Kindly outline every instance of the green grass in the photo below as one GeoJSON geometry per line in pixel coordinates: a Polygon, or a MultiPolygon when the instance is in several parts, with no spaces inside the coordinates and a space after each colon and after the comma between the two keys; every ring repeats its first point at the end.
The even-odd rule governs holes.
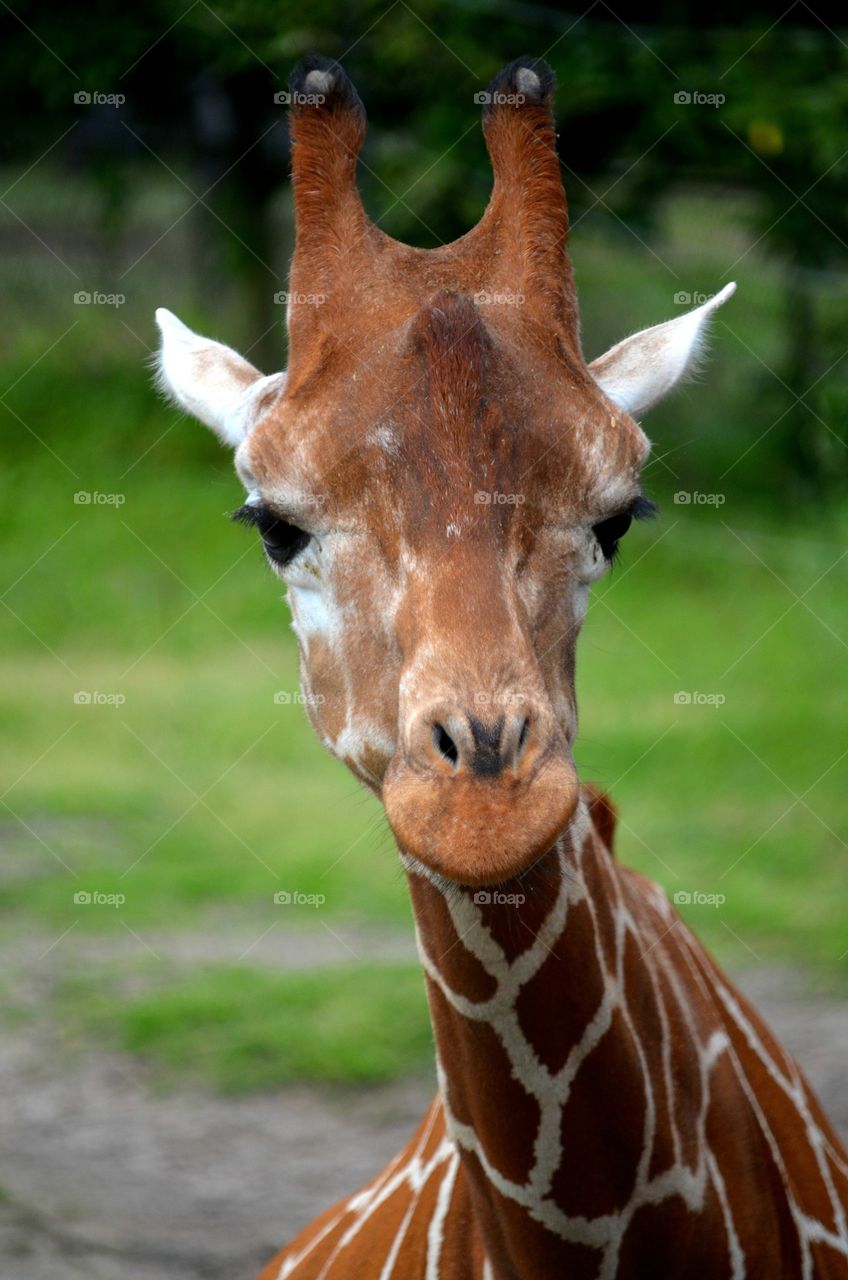
{"type": "Polygon", "coordinates": [[[738,963],[783,959],[824,966],[843,984],[848,943],[843,897],[848,821],[844,700],[838,693],[848,631],[845,585],[848,566],[839,543],[814,545],[800,541],[812,531],[799,529],[764,536],[745,527],[725,530],[714,516],[677,523],[673,509],[665,517],[667,533],[637,562],[604,585],[590,611],[582,641],[580,695],[584,725],[577,756],[583,773],[609,786],[622,811],[621,857],[661,881],[669,891],[724,893],[722,908],[694,907],[683,912],[698,933],[719,952],[738,963]],[[725,699],[723,703],[680,704],[674,698],[681,691],[725,699]]]}
{"type": "MultiPolygon", "coordinates": [[[[155,400],[145,371],[153,305],[164,302],[220,337],[239,343],[244,319],[225,307],[205,321],[187,304],[188,282],[172,247],[170,260],[153,253],[131,277],[121,315],[73,307],[74,282],[56,267],[12,271],[7,331],[5,464],[0,480],[0,534],[3,546],[0,622],[0,832],[5,935],[39,937],[61,957],[62,935],[113,935],[144,956],[143,940],[152,932],[235,930],[254,938],[282,919],[273,895],[282,888],[325,897],[319,919],[412,928],[406,888],[380,808],[318,744],[299,705],[274,702],[276,691],[297,689],[297,659],[287,611],[250,535],[225,519],[242,498],[227,455],[205,431],[155,400]],[[77,491],[121,494],[123,505],[74,504],[77,491]],[[75,703],[80,690],[122,696],[121,705],[75,703]],[[124,896],[121,907],[74,902],[75,893],[124,896]]],[[[657,446],[645,483],[664,508],[661,520],[628,535],[621,566],[595,591],[578,652],[581,772],[610,788],[622,814],[618,855],[676,892],[725,894],[723,906],[683,908],[697,932],[729,963],[797,962],[818,970],[824,982],[845,988],[848,945],[844,906],[848,797],[845,769],[848,512],[764,502],[758,446],[737,463],[765,425],[747,417],[763,372],[751,351],[772,362],[782,347],[780,270],[755,252],[745,258],[738,297],[716,327],[713,357],[700,386],[684,389],[647,424],[657,446]],[[722,493],[724,505],[677,506],[672,497],[679,488],[722,493]],[[724,704],[674,702],[680,690],[721,696],[724,704]]],[[[116,1043],[228,1088],[328,1073],[335,1059],[341,1079],[408,1069],[428,1035],[422,1002],[404,999],[413,977],[398,979],[398,998],[355,971],[287,978],[233,969],[146,978],[142,990],[116,995],[106,963],[87,975],[85,1027],[112,1025],[116,1043]],[[369,1067],[372,1013],[407,1031],[410,1048],[384,1046],[369,1067]],[[368,985],[361,1011],[344,1007],[368,985]],[[307,989],[328,1018],[312,1017],[307,989]]],[[[698,214],[683,198],[669,210],[663,268],[624,234],[615,242],[584,224],[575,232],[574,251],[589,354],[640,326],[675,314],[676,289],[711,291],[746,244],[738,209],[711,207],[708,235],[692,235],[698,214]]],[[[315,927],[314,908],[291,908],[286,929],[315,927]]],[[[144,215],[154,223],[164,210],[152,197],[144,215]]],[[[71,1015],[64,996],[54,1007],[61,1022],[71,1015]]],[[[93,272],[85,287],[107,285],[93,272]]]]}
{"type": "Polygon", "coordinates": [[[433,1048],[422,975],[417,966],[354,966],[346,970],[322,970],[282,975],[244,967],[211,967],[193,976],[160,981],[152,992],[121,993],[105,982],[77,979],[63,984],[56,998],[56,1010],[77,1031],[139,1056],[151,1069],[155,1081],[164,1086],[183,1079],[230,1094],[269,1089],[296,1082],[369,1085],[432,1069],[433,1048]]]}
{"type": "MultiPolygon", "coordinates": [[[[281,889],[325,896],[328,911],[380,921],[406,917],[405,890],[379,808],[321,749],[298,706],[274,704],[275,679],[239,653],[223,649],[200,658],[150,657],[129,676],[120,677],[128,659],[76,657],[73,677],[47,657],[5,665],[3,685],[13,691],[4,704],[3,775],[16,783],[5,797],[6,900],[19,922],[26,916],[45,930],[59,932],[73,921],[90,931],[205,926],[225,912],[259,931],[281,915],[272,896],[281,889]],[[74,688],[123,691],[124,706],[74,705],[74,688]],[[124,894],[122,906],[74,903],[75,893],[124,894]]],[[[281,655],[266,646],[267,655],[287,672],[283,688],[295,688],[291,643],[286,636],[281,655]]],[[[288,924],[315,922],[310,908],[289,908],[288,924]]]]}

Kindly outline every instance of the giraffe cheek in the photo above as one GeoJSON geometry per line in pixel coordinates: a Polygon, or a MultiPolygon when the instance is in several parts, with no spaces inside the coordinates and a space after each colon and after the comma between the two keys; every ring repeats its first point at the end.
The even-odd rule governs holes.
{"type": "Polygon", "coordinates": [[[348,716],[347,693],[333,649],[324,635],[313,634],[305,645],[301,639],[301,681],[304,691],[304,698],[311,723],[319,736],[330,749],[334,750],[334,744],[344,729],[348,716]]]}
{"type": "Polygon", "coordinates": [[[340,620],[336,609],[325,593],[320,588],[289,585],[288,598],[293,617],[293,628],[302,646],[307,649],[314,638],[321,637],[330,640],[339,633],[340,620]]]}

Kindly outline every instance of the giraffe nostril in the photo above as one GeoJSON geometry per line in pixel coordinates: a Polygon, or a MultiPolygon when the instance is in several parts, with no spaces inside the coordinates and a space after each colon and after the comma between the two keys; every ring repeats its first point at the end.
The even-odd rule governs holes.
{"type": "Polygon", "coordinates": [[[437,722],[433,727],[433,739],[438,752],[456,768],[459,756],[457,745],[442,724],[437,722]]]}
{"type": "Polygon", "coordinates": [[[529,736],[530,724],[529,717],[525,717],[522,724],[517,742],[516,751],[516,764],[520,758],[521,754],[529,736]]]}

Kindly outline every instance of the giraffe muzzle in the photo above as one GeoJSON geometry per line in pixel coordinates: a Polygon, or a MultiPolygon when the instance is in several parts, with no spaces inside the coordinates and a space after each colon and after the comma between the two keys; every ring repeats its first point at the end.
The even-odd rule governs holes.
{"type": "Polygon", "coordinates": [[[383,803],[400,848],[434,871],[459,883],[473,886],[498,885],[527,869],[551,848],[573,814],[578,798],[577,774],[566,747],[543,713],[530,702],[516,702],[507,714],[487,719],[442,702],[417,713],[408,727],[404,745],[389,766],[383,785],[383,803]]]}

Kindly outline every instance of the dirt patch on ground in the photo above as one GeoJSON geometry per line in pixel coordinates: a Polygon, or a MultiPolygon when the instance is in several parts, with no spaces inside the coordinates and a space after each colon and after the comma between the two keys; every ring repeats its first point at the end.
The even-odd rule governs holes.
{"type": "MultiPolygon", "coordinates": [[[[0,1204],[0,1272],[17,1280],[124,1280],[129,1274],[143,1280],[250,1279],[273,1252],[318,1211],[367,1180],[406,1141],[432,1095],[433,1080],[406,1081],[385,1088],[327,1093],[307,1088],[285,1089],[274,1094],[232,1099],[185,1091],[158,1093],[132,1059],[84,1049],[68,1055],[48,1026],[29,1022],[6,1032],[0,1056],[0,1144],[3,1153],[0,1180],[8,1198],[0,1204]]],[[[741,975],[741,984],[806,1069],[835,1123],[848,1135],[848,1006],[816,994],[795,971],[768,969],[741,975]]],[[[352,940],[364,958],[405,954],[408,944],[359,936],[352,940]]],[[[280,940],[251,954],[250,959],[284,967],[294,962],[287,945],[280,940]]],[[[175,945],[194,963],[207,944],[185,938],[175,945]]],[[[106,939],[82,944],[95,949],[101,962],[113,943],[106,939]]],[[[294,945],[301,964],[310,945],[299,939],[294,945]]]]}
{"type": "Polygon", "coordinates": [[[156,1096],[142,1077],[127,1070],[127,1062],[98,1055],[62,1071],[59,1062],[17,1036],[2,1054],[3,1094],[3,1115],[4,1187],[12,1198],[0,1206],[0,1273],[21,1280],[61,1280],[78,1275],[93,1280],[123,1280],[130,1274],[155,1280],[184,1280],[188,1277],[252,1277],[285,1240],[318,1211],[366,1180],[404,1144],[432,1094],[431,1082],[409,1082],[374,1091],[326,1094],[302,1087],[271,1096],[225,1099],[181,1091],[156,1096]]]}

